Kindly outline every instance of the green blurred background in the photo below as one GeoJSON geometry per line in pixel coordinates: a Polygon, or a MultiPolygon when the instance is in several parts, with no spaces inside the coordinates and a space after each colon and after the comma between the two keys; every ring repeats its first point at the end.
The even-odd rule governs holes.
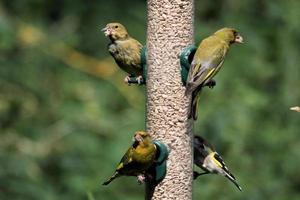
{"type": "MultiPolygon", "coordinates": [[[[122,1],[38,0],[1,0],[0,7],[0,200],[18,200],[89,199],[110,200],[114,199],[131,200],[143,199],[144,187],[138,185],[133,177],[116,180],[108,187],[101,187],[101,182],[111,174],[124,152],[131,143],[132,132],[145,128],[145,96],[144,86],[127,86],[123,84],[124,73],[119,71],[106,50],[108,41],[100,31],[108,22],[118,21],[126,25],[131,35],[145,44],[147,23],[146,2],[141,0],[122,1]]],[[[289,110],[290,106],[300,105],[300,68],[300,0],[243,0],[204,0],[195,2],[195,42],[199,41],[221,27],[228,26],[237,28],[245,39],[245,44],[233,46],[220,74],[216,77],[217,85],[213,90],[205,89],[201,98],[199,119],[195,125],[195,132],[206,136],[217,148],[243,188],[244,192],[239,192],[229,181],[219,176],[203,176],[194,183],[194,199],[300,200],[300,114],[289,110]]]]}

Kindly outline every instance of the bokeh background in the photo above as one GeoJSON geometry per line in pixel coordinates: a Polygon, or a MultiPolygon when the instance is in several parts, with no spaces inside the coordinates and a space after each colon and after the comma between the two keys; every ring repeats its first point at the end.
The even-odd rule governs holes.
{"type": "MultiPolygon", "coordinates": [[[[142,0],[119,1],[47,0],[1,0],[0,5],[0,200],[49,200],[66,199],[111,200],[115,199],[130,200],[143,199],[144,187],[138,185],[133,177],[116,180],[107,187],[100,186],[104,179],[111,175],[117,163],[131,142],[133,132],[145,127],[145,86],[127,86],[123,84],[124,73],[120,71],[106,50],[108,41],[100,30],[107,22],[118,21],[126,25],[131,35],[145,44],[147,22],[146,2],[142,0]]],[[[243,0],[202,0],[195,2],[195,43],[222,27],[229,26],[237,28],[245,38],[245,44],[232,47],[221,72],[216,78],[218,84],[213,90],[205,89],[201,98],[199,119],[195,125],[195,132],[207,137],[217,148],[243,188],[244,192],[240,192],[225,178],[215,175],[203,177],[194,182],[194,199],[295,200],[300,200],[300,114],[289,110],[290,106],[300,105],[300,44],[300,0],[243,0]]]]}

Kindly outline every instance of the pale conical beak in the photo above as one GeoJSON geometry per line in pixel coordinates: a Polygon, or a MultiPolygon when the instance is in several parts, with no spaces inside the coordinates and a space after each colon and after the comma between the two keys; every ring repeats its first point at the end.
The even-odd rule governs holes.
{"type": "Polygon", "coordinates": [[[103,31],[105,36],[109,36],[111,33],[111,29],[107,27],[106,26],[105,28],[101,29],[102,33],[103,31]]]}
{"type": "Polygon", "coordinates": [[[294,106],[296,107],[291,107],[290,110],[298,112],[300,112],[300,107],[298,106],[294,106]]]}
{"type": "Polygon", "coordinates": [[[138,135],[140,134],[135,134],[133,139],[135,140],[133,141],[143,142],[143,140],[142,136],[138,135]]]}
{"type": "Polygon", "coordinates": [[[238,43],[245,43],[243,41],[243,37],[241,35],[237,35],[235,38],[235,42],[238,43]]]}

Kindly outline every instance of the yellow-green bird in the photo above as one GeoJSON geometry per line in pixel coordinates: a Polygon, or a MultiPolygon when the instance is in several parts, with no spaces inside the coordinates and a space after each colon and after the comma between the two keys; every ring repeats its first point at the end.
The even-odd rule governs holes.
{"type": "Polygon", "coordinates": [[[206,140],[203,137],[195,135],[197,136],[194,136],[194,164],[195,164],[206,172],[202,173],[199,173],[195,171],[194,172],[194,179],[201,175],[214,173],[215,174],[219,174],[224,176],[227,178],[241,191],[242,189],[236,181],[236,179],[233,174],[230,173],[223,160],[221,156],[217,153],[212,145],[206,140]]]}
{"type": "Polygon", "coordinates": [[[138,41],[131,37],[128,33],[126,29],[122,24],[118,23],[108,23],[102,30],[107,38],[111,39],[108,45],[108,50],[120,68],[129,74],[129,76],[126,76],[124,80],[127,84],[131,77],[135,77],[139,84],[141,83],[142,79],[142,75],[141,54],[142,44],[138,41]]]}
{"type": "Polygon", "coordinates": [[[134,141],[132,145],[127,151],[126,153],[122,158],[117,167],[114,174],[106,181],[102,184],[104,185],[108,185],[111,181],[120,176],[137,176],[138,178],[138,182],[142,183],[144,181],[145,177],[144,175],[147,170],[151,167],[155,159],[156,153],[156,147],[152,142],[152,140],[149,134],[143,131],[137,131],[134,136],[133,139],[134,141]]]}
{"type": "Polygon", "coordinates": [[[189,72],[187,80],[186,91],[186,95],[192,95],[191,107],[189,111],[189,118],[197,119],[197,105],[199,94],[201,90],[204,85],[209,85],[209,83],[213,81],[213,77],[218,73],[224,61],[226,55],[228,51],[231,44],[236,43],[243,43],[243,38],[238,32],[238,31],[232,28],[222,28],[216,32],[212,35],[204,39],[200,44],[195,53],[189,72]]]}

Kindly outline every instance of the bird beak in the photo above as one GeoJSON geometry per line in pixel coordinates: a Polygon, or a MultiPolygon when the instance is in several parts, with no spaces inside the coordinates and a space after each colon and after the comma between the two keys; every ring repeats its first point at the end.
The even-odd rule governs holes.
{"type": "Polygon", "coordinates": [[[107,27],[106,26],[105,28],[101,29],[102,33],[103,31],[105,36],[109,36],[111,33],[111,29],[107,27]]]}
{"type": "Polygon", "coordinates": [[[143,142],[143,140],[142,136],[138,135],[140,134],[135,134],[134,137],[134,141],[143,142]]]}
{"type": "Polygon", "coordinates": [[[245,43],[243,41],[243,37],[241,35],[237,35],[235,38],[235,42],[238,43],[245,43]]]}
{"type": "Polygon", "coordinates": [[[294,106],[296,107],[291,107],[290,110],[298,112],[300,112],[300,107],[298,106],[294,106]]]}

